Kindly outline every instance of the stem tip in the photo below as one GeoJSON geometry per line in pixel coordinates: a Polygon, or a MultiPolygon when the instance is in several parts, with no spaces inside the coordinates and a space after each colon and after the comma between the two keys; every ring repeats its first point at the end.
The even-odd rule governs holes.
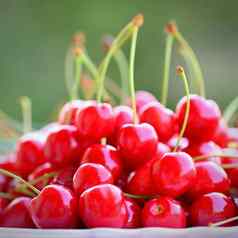
{"type": "Polygon", "coordinates": [[[132,19],[132,23],[135,25],[133,26],[140,27],[142,26],[144,22],[144,18],[143,14],[139,14],[137,15],[132,19]]]}
{"type": "Polygon", "coordinates": [[[178,30],[177,29],[176,23],[173,21],[172,21],[168,23],[167,24],[165,27],[165,32],[169,34],[175,35],[178,30]]]}

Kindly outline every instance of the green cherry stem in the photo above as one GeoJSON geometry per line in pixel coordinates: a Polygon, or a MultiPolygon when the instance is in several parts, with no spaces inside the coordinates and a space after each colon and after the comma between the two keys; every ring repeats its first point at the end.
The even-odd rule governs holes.
{"type": "Polygon", "coordinates": [[[123,194],[127,197],[135,199],[146,199],[146,200],[154,198],[154,196],[141,195],[137,195],[126,193],[124,192],[123,194]]]}
{"type": "Polygon", "coordinates": [[[183,67],[179,66],[177,66],[176,71],[178,76],[183,80],[186,96],[187,97],[186,104],[185,114],[184,119],[181,130],[180,131],[176,144],[175,148],[174,148],[173,152],[176,152],[178,148],[178,147],[186,129],[188,122],[190,110],[190,92],[187,78],[185,73],[183,67]]]}
{"type": "Polygon", "coordinates": [[[171,57],[173,44],[174,40],[174,36],[170,34],[167,34],[166,39],[165,52],[164,69],[163,79],[162,86],[161,103],[166,106],[167,102],[168,94],[169,74],[170,73],[171,57]]]}
{"type": "Polygon", "coordinates": [[[234,216],[236,217],[229,218],[225,220],[218,222],[209,224],[209,227],[218,227],[224,225],[228,223],[233,222],[238,220],[238,216],[234,216]]]}
{"type": "Polygon", "coordinates": [[[227,157],[231,158],[238,159],[238,155],[232,154],[207,154],[209,155],[204,155],[193,157],[193,160],[196,161],[204,160],[209,158],[216,157],[227,157]]]}
{"type": "Polygon", "coordinates": [[[4,169],[1,169],[0,167],[0,173],[4,175],[15,179],[24,184],[29,188],[35,193],[38,195],[41,192],[38,189],[33,186],[28,182],[26,181],[22,178],[16,175],[15,174],[8,171],[4,169]]]}
{"type": "Polygon", "coordinates": [[[28,132],[32,131],[32,104],[30,98],[25,96],[22,96],[20,99],[20,103],[22,111],[23,123],[23,131],[24,133],[28,133],[28,132]]]}
{"type": "Polygon", "coordinates": [[[232,118],[237,110],[238,108],[238,97],[234,98],[231,102],[226,108],[224,111],[223,116],[224,119],[227,123],[228,124],[231,122],[232,118]]]}
{"type": "Polygon", "coordinates": [[[224,164],[220,165],[223,167],[221,168],[228,169],[238,168],[238,163],[232,163],[230,164],[224,164]]]}

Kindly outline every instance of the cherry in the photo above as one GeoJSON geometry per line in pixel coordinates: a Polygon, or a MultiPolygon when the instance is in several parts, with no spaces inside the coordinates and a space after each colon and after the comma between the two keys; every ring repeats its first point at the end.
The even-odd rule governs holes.
{"type": "Polygon", "coordinates": [[[117,143],[119,132],[121,128],[124,124],[131,123],[133,122],[133,112],[131,108],[127,106],[121,105],[123,106],[118,106],[113,109],[114,117],[114,127],[112,135],[110,135],[109,139],[109,143],[113,144],[111,145],[116,145],[117,143]]]}
{"type": "Polygon", "coordinates": [[[125,203],[127,210],[128,215],[128,219],[126,223],[123,228],[136,228],[140,227],[141,223],[141,208],[139,206],[133,199],[125,197],[125,203]]]}
{"type": "Polygon", "coordinates": [[[122,164],[119,153],[118,152],[113,146],[107,145],[98,144],[94,144],[86,150],[82,158],[81,164],[86,163],[96,163],[101,164],[107,168],[112,174],[114,179],[115,182],[121,174],[122,170],[122,164]]]}
{"type": "Polygon", "coordinates": [[[39,132],[33,132],[35,133],[30,133],[26,134],[18,140],[16,151],[16,168],[19,174],[20,174],[24,177],[28,175],[30,173],[38,166],[46,162],[46,158],[45,158],[43,150],[45,145],[45,139],[46,141],[45,135],[39,132]]]}
{"type": "Polygon", "coordinates": [[[88,228],[101,227],[107,227],[120,228],[124,227],[128,220],[127,209],[125,204],[125,200],[121,190],[115,186],[110,184],[101,184],[103,185],[98,185],[84,191],[81,195],[79,201],[79,209],[78,211],[83,222],[88,228]]]}
{"type": "Polygon", "coordinates": [[[230,185],[230,181],[224,169],[215,163],[211,161],[205,161],[203,162],[197,162],[195,165],[197,173],[197,176],[195,182],[191,188],[189,192],[189,197],[194,198],[198,197],[203,194],[213,192],[218,192],[225,193],[229,191],[230,185]]]}
{"type": "MultiPolygon", "coordinates": [[[[212,140],[215,135],[217,128],[218,128],[221,115],[219,108],[215,102],[211,100],[207,100],[201,96],[195,95],[190,95],[190,110],[189,114],[188,123],[184,134],[189,140],[196,141],[205,141],[212,140]]],[[[179,126],[183,124],[186,105],[186,97],[183,97],[177,105],[176,110],[179,126]]]]}
{"type": "Polygon", "coordinates": [[[186,226],[186,216],[185,212],[179,202],[169,197],[165,197],[161,196],[161,197],[153,199],[147,202],[144,207],[142,211],[142,223],[144,227],[158,227],[177,228],[185,228],[186,226]]]}
{"type": "Polygon", "coordinates": [[[228,128],[225,121],[222,118],[219,122],[219,124],[215,134],[213,138],[213,141],[218,145],[223,148],[226,147],[227,147],[229,140],[228,132],[228,128]]]}
{"type": "Polygon", "coordinates": [[[75,124],[77,127],[80,135],[89,139],[90,140],[98,140],[102,138],[110,136],[112,133],[114,125],[114,121],[112,108],[110,104],[106,103],[97,103],[89,105],[86,105],[80,110],[76,113],[75,122],[75,124]]]}
{"type": "Polygon", "coordinates": [[[31,216],[29,212],[29,208],[31,200],[30,198],[26,197],[18,197],[8,204],[3,211],[0,224],[0,227],[6,227],[25,228],[34,228],[35,226],[32,220],[31,216]]]}
{"type": "Polygon", "coordinates": [[[73,187],[75,192],[79,195],[87,189],[100,184],[113,184],[113,178],[111,172],[107,169],[103,165],[94,163],[87,163],[83,164],[79,167],[74,175],[73,180],[73,187]]]}
{"type": "Polygon", "coordinates": [[[62,186],[58,185],[48,185],[41,191],[37,197],[33,198],[30,204],[30,212],[33,220],[35,224],[38,228],[72,228],[76,227],[77,223],[77,201],[75,197],[72,192],[68,189],[62,186]]]}
{"type": "Polygon", "coordinates": [[[177,197],[183,194],[187,191],[192,187],[196,177],[196,171],[195,166],[191,157],[187,154],[183,152],[175,152],[171,153],[167,153],[159,160],[155,160],[152,165],[152,176],[155,188],[158,193],[161,194],[173,197],[177,197]]]}
{"type": "Polygon", "coordinates": [[[75,163],[81,159],[79,157],[80,151],[77,139],[77,131],[76,127],[69,125],[59,125],[58,127],[54,127],[48,134],[45,145],[44,150],[45,157],[46,157],[49,162],[53,165],[57,167],[64,167],[71,164],[75,163]]]}
{"type": "Polygon", "coordinates": [[[12,154],[0,155],[0,168],[7,170],[14,173],[17,173],[16,166],[16,157],[15,153],[10,153],[12,154]]]}
{"type": "Polygon", "coordinates": [[[41,165],[36,168],[28,177],[28,181],[33,181],[38,179],[43,176],[46,176],[46,177],[43,179],[42,179],[33,185],[40,190],[51,182],[53,178],[53,176],[49,177],[47,177],[47,175],[49,175],[53,173],[51,172],[55,172],[55,168],[49,163],[48,162],[46,163],[41,165]]]}
{"type": "Polygon", "coordinates": [[[8,188],[10,181],[11,181],[10,178],[5,176],[6,175],[0,174],[0,192],[5,192],[8,188]]]}
{"type": "Polygon", "coordinates": [[[177,132],[178,128],[174,112],[169,109],[168,109],[158,102],[151,102],[147,104],[140,110],[140,122],[145,122],[153,126],[155,129],[159,138],[162,142],[166,142],[177,132]]]}
{"type": "Polygon", "coordinates": [[[206,226],[212,223],[215,223],[233,217],[237,215],[237,209],[233,201],[230,197],[228,197],[221,193],[215,192],[212,193],[204,194],[194,201],[190,208],[190,219],[193,226],[206,226]]]}
{"type": "Polygon", "coordinates": [[[144,164],[151,159],[155,155],[158,139],[155,129],[150,125],[146,123],[140,124],[125,124],[121,129],[119,134],[118,143],[118,147],[124,161],[125,165],[129,170],[133,170],[139,167],[144,164]]]}
{"type": "Polygon", "coordinates": [[[84,103],[83,101],[79,100],[73,100],[71,101],[66,103],[62,108],[59,114],[58,122],[61,124],[67,124],[72,125],[74,124],[77,111],[81,109],[83,107],[84,103]]]}
{"type": "Polygon", "coordinates": [[[169,147],[170,146],[166,146],[168,145],[161,143],[163,142],[158,142],[157,144],[157,148],[156,153],[153,158],[153,159],[157,159],[158,160],[166,153],[170,152],[171,151],[169,147]]]}
{"type": "Polygon", "coordinates": [[[3,212],[6,207],[9,203],[9,200],[6,198],[2,198],[1,196],[0,201],[0,223],[1,225],[1,220],[3,216],[3,212]]]}
{"type": "Polygon", "coordinates": [[[189,140],[185,137],[180,138],[179,135],[176,134],[174,135],[168,140],[167,145],[169,146],[172,151],[176,148],[177,151],[186,151],[186,149],[189,145],[189,140]],[[178,141],[179,139],[179,143],[178,141]],[[177,149],[176,147],[177,145],[177,149]]]}

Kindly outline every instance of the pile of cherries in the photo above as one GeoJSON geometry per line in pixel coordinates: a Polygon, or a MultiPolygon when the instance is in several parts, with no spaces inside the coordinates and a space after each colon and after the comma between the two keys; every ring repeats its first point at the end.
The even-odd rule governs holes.
{"type": "Polygon", "coordinates": [[[169,109],[155,98],[149,91],[136,91],[135,100],[125,105],[113,106],[109,103],[92,100],[71,100],[64,105],[59,114],[58,121],[50,124],[40,130],[27,133],[18,140],[15,153],[8,155],[0,165],[0,227],[37,228],[88,228],[103,227],[124,228],[157,227],[182,228],[196,226],[223,225],[228,226],[237,225],[238,205],[236,194],[238,187],[238,151],[235,147],[238,143],[238,129],[227,126],[216,102],[194,94],[189,95],[189,111],[187,96],[183,97],[177,104],[175,111],[169,109]],[[181,137],[180,133],[185,121],[185,130],[181,137]],[[185,112],[189,112],[187,121],[185,112]],[[136,108],[132,107],[136,102],[136,108]]]}

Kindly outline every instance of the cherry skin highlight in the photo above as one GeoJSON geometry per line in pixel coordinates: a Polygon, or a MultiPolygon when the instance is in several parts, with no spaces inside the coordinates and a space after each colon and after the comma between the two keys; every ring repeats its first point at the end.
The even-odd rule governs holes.
{"type": "Polygon", "coordinates": [[[103,166],[104,165],[93,163],[87,163],[83,164],[79,167],[74,175],[73,180],[73,184],[74,190],[77,195],[79,195],[86,190],[96,185],[103,184],[113,184],[113,177],[110,171],[103,166]]]}
{"type": "Polygon", "coordinates": [[[187,154],[183,152],[175,152],[171,153],[167,153],[159,160],[154,160],[152,167],[152,176],[155,188],[158,193],[164,195],[173,197],[177,197],[183,194],[189,190],[193,186],[196,176],[196,171],[194,163],[191,157],[187,154]]]}
{"type": "Polygon", "coordinates": [[[81,195],[79,201],[79,209],[78,211],[83,222],[88,228],[103,227],[120,228],[124,227],[128,220],[127,207],[126,209],[125,200],[121,190],[117,187],[113,185],[109,184],[101,184],[103,185],[98,185],[84,191],[81,195]]]}
{"type": "Polygon", "coordinates": [[[185,228],[186,226],[186,214],[179,202],[176,201],[169,197],[165,197],[161,196],[161,197],[153,199],[147,202],[144,207],[142,211],[142,223],[144,227],[157,227],[176,228],[185,228]]]}
{"type": "Polygon", "coordinates": [[[221,193],[213,192],[215,193],[210,193],[202,195],[198,199],[194,201],[190,208],[190,219],[193,226],[207,226],[212,223],[214,223],[225,220],[232,217],[237,216],[237,209],[233,201],[230,197],[228,197],[221,193]]]}
{"type": "Polygon", "coordinates": [[[77,215],[77,201],[73,193],[68,189],[62,186],[58,185],[48,185],[42,190],[38,196],[32,199],[30,206],[30,212],[33,220],[35,224],[38,228],[75,228],[77,224],[78,220],[77,215]]]}

